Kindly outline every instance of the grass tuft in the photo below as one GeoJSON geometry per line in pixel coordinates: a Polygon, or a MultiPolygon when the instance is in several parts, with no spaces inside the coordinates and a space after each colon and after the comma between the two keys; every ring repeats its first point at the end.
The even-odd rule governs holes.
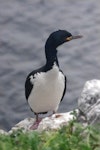
{"type": "Polygon", "coordinates": [[[74,122],[76,121],[71,121],[68,126],[65,126],[58,130],[54,131],[44,131],[40,133],[35,131],[25,133],[21,130],[16,131],[11,134],[7,135],[0,134],[0,150],[100,150],[100,125],[83,127],[81,124],[74,122]]]}

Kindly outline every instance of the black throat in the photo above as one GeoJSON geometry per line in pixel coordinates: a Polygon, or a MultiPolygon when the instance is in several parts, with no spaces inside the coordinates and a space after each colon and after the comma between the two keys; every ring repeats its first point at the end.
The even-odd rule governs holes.
{"type": "Polygon", "coordinates": [[[57,56],[57,49],[53,46],[51,45],[47,42],[45,46],[45,50],[46,62],[46,67],[49,71],[51,69],[54,64],[55,63],[59,68],[59,64],[57,56]]]}

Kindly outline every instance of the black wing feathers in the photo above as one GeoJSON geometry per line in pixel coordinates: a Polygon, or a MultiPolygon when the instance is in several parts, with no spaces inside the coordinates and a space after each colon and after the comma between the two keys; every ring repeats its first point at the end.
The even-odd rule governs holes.
{"type": "Polygon", "coordinates": [[[33,86],[30,82],[30,78],[27,78],[25,84],[25,95],[27,100],[29,96],[33,87],[33,86]]]}
{"type": "Polygon", "coordinates": [[[67,84],[67,80],[66,76],[64,76],[65,78],[65,87],[63,93],[61,100],[62,101],[66,92],[67,84]]]}
{"type": "Polygon", "coordinates": [[[28,99],[28,98],[34,85],[32,85],[34,84],[30,82],[30,76],[32,75],[34,79],[34,75],[38,72],[39,74],[39,72],[43,72],[44,71],[44,67],[42,67],[38,69],[31,72],[28,76],[25,83],[25,94],[27,101],[28,99]]]}

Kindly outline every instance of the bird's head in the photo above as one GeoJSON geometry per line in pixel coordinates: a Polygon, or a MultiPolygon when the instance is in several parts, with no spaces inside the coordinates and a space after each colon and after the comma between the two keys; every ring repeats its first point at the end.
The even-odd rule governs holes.
{"type": "Polygon", "coordinates": [[[74,39],[77,39],[83,37],[80,35],[74,35],[76,36],[73,35],[69,32],[65,30],[60,30],[56,31],[50,34],[49,38],[47,39],[46,44],[47,47],[51,47],[56,48],[66,42],[68,42],[74,39]]]}

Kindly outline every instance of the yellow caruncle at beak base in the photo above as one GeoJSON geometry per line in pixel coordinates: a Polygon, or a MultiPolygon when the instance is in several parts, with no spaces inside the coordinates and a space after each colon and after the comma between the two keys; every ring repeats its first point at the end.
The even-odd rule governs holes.
{"type": "Polygon", "coordinates": [[[72,36],[68,37],[67,36],[66,41],[68,41],[72,40],[72,36]]]}

